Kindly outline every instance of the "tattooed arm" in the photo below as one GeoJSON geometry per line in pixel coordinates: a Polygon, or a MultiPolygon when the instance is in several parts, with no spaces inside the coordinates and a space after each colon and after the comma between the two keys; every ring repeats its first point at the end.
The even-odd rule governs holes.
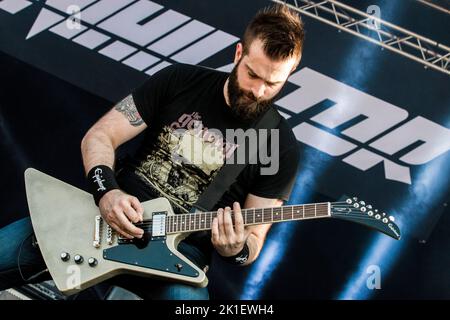
{"type": "Polygon", "coordinates": [[[83,162],[86,174],[93,167],[97,165],[106,165],[113,168],[115,151],[120,145],[136,136],[140,133],[147,127],[137,110],[131,95],[129,95],[118,104],[91,127],[82,140],[81,147],[83,162]]]}
{"type": "MultiPolygon", "coordinates": [[[[105,165],[111,168],[114,166],[115,151],[120,145],[136,136],[140,133],[147,127],[138,112],[134,103],[132,96],[130,95],[120,102],[111,110],[107,113],[91,127],[82,140],[81,149],[84,167],[86,174],[95,166],[100,165],[105,165]]],[[[142,237],[142,230],[134,226],[131,222],[135,223],[142,220],[143,209],[138,199],[118,189],[114,189],[103,195],[99,202],[99,209],[102,216],[107,222],[112,227],[123,236],[127,238],[142,237]]]]}

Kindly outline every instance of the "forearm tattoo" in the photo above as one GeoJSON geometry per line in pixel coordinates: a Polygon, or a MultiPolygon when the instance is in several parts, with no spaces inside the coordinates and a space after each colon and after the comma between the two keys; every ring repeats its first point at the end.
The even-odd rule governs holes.
{"type": "Polygon", "coordinates": [[[120,102],[115,106],[115,109],[123,114],[128,120],[132,126],[139,126],[144,123],[137,109],[133,99],[132,95],[129,95],[120,102]]]}

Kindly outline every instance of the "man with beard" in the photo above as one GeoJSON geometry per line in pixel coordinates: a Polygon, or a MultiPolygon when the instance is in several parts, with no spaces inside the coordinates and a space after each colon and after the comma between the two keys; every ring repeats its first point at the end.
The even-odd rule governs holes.
{"type": "MultiPolygon", "coordinates": [[[[272,102],[300,62],[304,36],[303,25],[299,16],[281,4],[259,11],[247,27],[241,43],[237,43],[234,60],[235,66],[230,74],[203,67],[183,64],[171,65],[153,75],[100,119],[86,134],[81,144],[84,167],[96,203],[104,220],[124,238],[141,238],[144,231],[133,224],[142,220],[143,212],[141,202],[158,197],[166,197],[171,203],[176,214],[190,212],[200,195],[208,186],[227,160],[239,146],[223,138],[227,129],[249,129],[272,106],[272,102]],[[146,130],[140,148],[119,169],[115,167],[115,152],[118,147],[146,130]],[[205,163],[194,161],[196,150],[191,150],[189,137],[196,140],[210,154],[216,152],[211,158],[217,161],[205,163]]],[[[241,208],[259,208],[279,206],[289,198],[296,173],[299,153],[297,140],[283,117],[277,126],[279,141],[269,138],[268,144],[277,143],[279,168],[274,175],[262,175],[262,162],[247,165],[216,205],[217,215],[209,232],[196,232],[180,243],[178,250],[202,269],[206,270],[214,250],[226,261],[238,265],[247,265],[255,261],[261,250],[270,224],[243,226],[241,208]],[[235,215],[234,224],[230,214],[231,206],[235,215]]],[[[28,262],[22,269],[17,269],[17,251],[0,252],[0,257],[11,257],[0,262],[0,289],[18,285],[24,278],[22,271],[29,275],[43,267],[43,262],[38,250],[31,245],[31,227],[29,217],[0,230],[0,237],[18,239],[18,247],[28,262]]],[[[124,275],[116,277],[113,281],[144,298],[161,299],[205,299],[209,298],[207,289],[124,275]]]]}

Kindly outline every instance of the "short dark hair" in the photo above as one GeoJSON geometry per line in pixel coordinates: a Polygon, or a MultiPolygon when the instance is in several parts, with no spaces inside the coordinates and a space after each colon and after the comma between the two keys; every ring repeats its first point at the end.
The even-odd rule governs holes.
{"type": "Polygon", "coordinates": [[[296,57],[300,58],[303,49],[303,45],[305,34],[303,23],[299,15],[285,5],[277,4],[272,6],[264,8],[257,13],[246,28],[242,41],[244,54],[248,54],[248,51],[254,39],[260,39],[263,43],[263,50],[267,56],[274,60],[284,60],[292,57],[296,57]]]}

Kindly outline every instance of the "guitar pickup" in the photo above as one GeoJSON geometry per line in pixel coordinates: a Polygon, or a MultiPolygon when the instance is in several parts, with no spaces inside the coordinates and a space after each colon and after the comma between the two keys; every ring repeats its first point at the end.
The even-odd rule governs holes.
{"type": "Polygon", "coordinates": [[[157,237],[165,237],[166,235],[166,212],[154,212],[152,216],[152,233],[151,231],[152,238],[157,237]]]}

